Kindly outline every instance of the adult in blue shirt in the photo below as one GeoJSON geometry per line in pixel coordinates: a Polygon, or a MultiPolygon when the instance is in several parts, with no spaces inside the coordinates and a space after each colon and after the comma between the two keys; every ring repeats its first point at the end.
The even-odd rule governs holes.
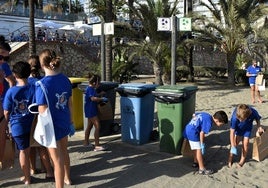
{"type": "Polygon", "coordinates": [[[255,59],[253,60],[252,61],[252,65],[250,65],[247,69],[246,75],[249,79],[250,91],[251,95],[251,99],[252,103],[255,103],[255,92],[257,96],[257,98],[259,103],[262,103],[262,98],[261,100],[260,92],[258,88],[258,85],[256,85],[256,79],[257,75],[261,72],[261,67],[257,65],[257,61],[255,59]]]}

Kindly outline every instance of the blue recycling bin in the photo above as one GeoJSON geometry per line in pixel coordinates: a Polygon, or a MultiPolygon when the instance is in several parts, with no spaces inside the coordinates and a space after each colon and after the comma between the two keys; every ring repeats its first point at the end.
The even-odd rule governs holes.
{"type": "Polygon", "coordinates": [[[155,90],[156,84],[132,83],[127,83],[125,84],[121,84],[116,90],[120,95],[121,125],[121,137],[122,141],[135,145],[141,145],[149,142],[151,133],[153,129],[154,117],[154,96],[151,91],[155,90]]]}

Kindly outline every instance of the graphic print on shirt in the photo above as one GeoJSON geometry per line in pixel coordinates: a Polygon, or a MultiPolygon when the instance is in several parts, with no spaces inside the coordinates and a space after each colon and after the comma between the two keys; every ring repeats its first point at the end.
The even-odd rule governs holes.
{"type": "Polygon", "coordinates": [[[199,125],[199,121],[202,121],[202,116],[199,114],[195,115],[197,114],[194,114],[192,119],[191,120],[190,124],[194,126],[195,126],[199,125]]]}
{"type": "Polygon", "coordinates": [[[23,99],[20,101],[19,101],[15,99],[14,98],[15,105],[16,105],[14,109],[14,112],[17,114],[22,114],[23,116],[29,113],[28,111],[28,107],[27,105],[29,101],[30,100],[23,99]]]}
{"type": "Polygon", "coordinates": [[[61,94],[56,93],[56,98],[57,96],[58,102],[56,104],[56,108],[59,109],[64,109],[67,104],[67,97],[66,96],[67,92],[64,92],[61,94]]]}

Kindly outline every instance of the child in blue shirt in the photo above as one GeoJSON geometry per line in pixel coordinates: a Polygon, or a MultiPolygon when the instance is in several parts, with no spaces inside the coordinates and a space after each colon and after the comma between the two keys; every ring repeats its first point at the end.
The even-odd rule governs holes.
{"type": "Polygon", "coordinates": [[[95,143],[95,147],[94,151],[101,151],[107,149],[103,146],[100,146],[99,139],[100,126],[100,122],[98,116],[98,111],[97,106],[99,102],[107,102],[108,99],[104,97],[98,97],[98,95],[96,91],[96,88],[98,88],[100,80],[100,77],[97,75],[93,75],[89,73],[89,84],[86,89],[85,94],[85,100],[84,111],[85,115],[88,119],[88,125],[85,131],[84,147],[85,146],[92,146],[89,142],[89,137],[91,130],[94,124],[95,131],[94,134],[95,143]]]}
{"type": "Polygon", "coordinates": [[[208,134],[211,128],[213,123],[217,126],[221,126],[228,123],[228,118],[227,114],[223,111],[217,111],[212,117],[209,113],[203,112],[199,112],[194,114],[192,119],[191,120],[186,126],[183,133],[184,138],[188,140],[192,151],[193,149],[194,151],[194,160],[193,167],[199,167],[199,171],[198,172],[199,174],[208,175],[214,173],[212,172],[214,171],[205,169],[205,168],[202,155],[204,155],[205,151],[205,134],[208,134]]]}
{"type": "Polygon", "coordinates": [[[228,167],[232,166],[233,155],[237,155],[237,146],[241,140],[242,142],[242,148],[241,157],[239,162],[237,166],[241,167],[244,165],[248,150],[249,141],[251,134],[251,133],[253,126],[253,122],[255,119],[258,128],[257,132],[262,132],[264,131],[260,124],[260,121],[261,117],[257,111],[253,108],[245,104],[239,104],[235,109],[232,114],[231,120],[230,137],[231,148],[229,157],[228,162],[228,167]]]}
{"type": "Polygon", "coordinates": [[[53,122],[55,135],[57,143],[57,148],[47,148],[51,158],[53,162],[55,182],[55,187],[64,187],[64,184],[71,185],[72,183],[70,176],[70,160],[68,150],[67,148],[68,144],[68,136],[71,132],[71,128],[73,123],[72,116],[72,102],[71,98],[72,94],[72,85],[68,77],[63,74],[60,67],[61,63],[60,58],[53,50],[48,49],[44,49],[39,55],[40,62],[41,66],[45,73],[45,76],[40,80],[45,88],[47,92],[48,102],[40,85],[36,83],[36,102],[38,105],[38,109],[39,113],[43,113],[48,107],[48,103],[50,109],[53,122]]]}
{"type": "Polygon", "coordinates": [[[34,117],[35,116],[28,111],[28,106],[34,102],[35,86],[28,84],[27,79],[30,74],[30,65],[26,62],[19,61],[15,64],[12,71],[15,76],[17,83],[17,85],[8,89],[5,97],[3,105],[5,118],[10,121],[12,137],[14,138],[17,148],[20,152],[19,157],[20,164],[24,175],[21,179],[25,184],[31,184],[30,173],[30,163],[29,159],[30,147],[30,132],[32,124],[34,117]]]}

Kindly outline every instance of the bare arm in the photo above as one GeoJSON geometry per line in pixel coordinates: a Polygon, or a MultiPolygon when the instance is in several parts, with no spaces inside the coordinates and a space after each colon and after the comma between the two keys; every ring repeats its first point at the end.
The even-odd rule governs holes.
{"type": "Polygon", "coordinates": [[[202,130],[200,133],[200,140],[201,144],[204,143],[205,135],[205,134],[202,130]]]}
{"type": "Polygon", "coordinates": [[[231,147],[236,146],[235,135],[235,130],[231,128],[230,131],[230,141],[231,147]]]}
{"type": "Polygon", "coordinates": [[[259,132],[264,132],[264,130],[261,125],[260,122],[260,120],[256,120],[256,125],[258,129],[256,130],[259,132]]]}
{"type": "Polygon", "coordinates": [[[6,110],[4,110],[4,115],[6,120],[9,121],[9,118],[10,112],[6,110]]]}
{"type": "Polygon", "coordinates": [[[102,98],[98,97],[91,97],[91,99],[90,97],[91,101],[97,102],[101,102],[102,100],[102,98]]]}
{"type": "Polygon", "coordinates": [[[16,83],[15,79],[13,75],[8,75],[10,76],[5,77],[6,81],[9,83],[9,87],[13,87],[16,83]]]}
{"type": "Polygon", "coordinates": [[[38,111],[39,113],[43,113],[47,108],[49,106],[45,105],[39,105],[38,107],[38,111]]]}

